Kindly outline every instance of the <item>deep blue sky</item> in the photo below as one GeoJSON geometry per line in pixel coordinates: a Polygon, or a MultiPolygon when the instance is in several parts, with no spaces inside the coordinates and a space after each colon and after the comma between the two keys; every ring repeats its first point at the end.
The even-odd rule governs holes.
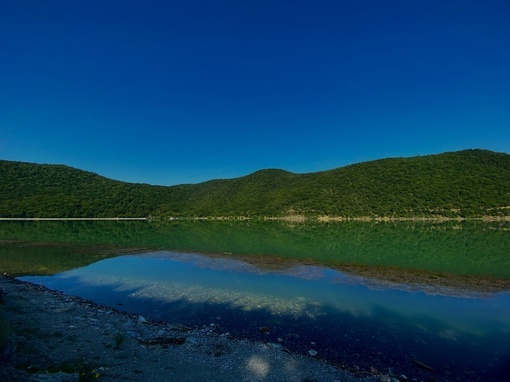
{"type": "Polygon", "coordinates": [[[413,156],[475,147],[510,153],[510,0],[425,0],[239,1],[215,1],[1,0],[0,5],[0,159],[66,164],[119,180],[168,185],[242,176],[263,168],[280,168],[295,172],[315,172],[382,157],[413,156]]]}

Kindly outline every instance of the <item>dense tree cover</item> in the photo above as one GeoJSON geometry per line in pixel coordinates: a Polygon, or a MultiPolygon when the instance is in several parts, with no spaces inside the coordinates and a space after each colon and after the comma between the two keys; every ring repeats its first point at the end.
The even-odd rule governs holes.
{"type": "Polygon", "coordinates": [[[0,186],[0,216],[5,217],[114,217],[137,216],[146,216],[158,207],[162,196],[166,194],[166,188],[141,184],[134,184],[112,180],[87,172],[61,165],[44,165],[16,162],[0,161],[0,171],[2,182],[0,186]]]}
{"type": "Polygon", "coordinates": [[[292,214],[342,216],[346,217],[375,216],[401,217],[422,216],[475,217],[485,215],[510,215],[510,155],[483,150],[466,150],[435,155],[406,158],[392,158],[366,162],[322,172],[297,174],[275,169],[263,170],[236,179],[214,180],[202,183],[167,187],[128,183],[105,178],[96,174],[61,165],[44,165],[0,160],[0,217],[110,217],[181,216],[281,216],[292,214]]]}

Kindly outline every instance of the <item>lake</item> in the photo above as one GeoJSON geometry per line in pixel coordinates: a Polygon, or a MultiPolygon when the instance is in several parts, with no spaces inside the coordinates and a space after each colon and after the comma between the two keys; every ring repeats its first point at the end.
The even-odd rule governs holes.
{"type": "Polygon", "coordinates": [[[443,223],[417,222],[344,222],[324,224],[291,224],[276,222],[210,222],[206,221],[148,222],[0,222],[0,270],[30,281],[153,319],[180,323],[194,327],[213,325],[218,332],[281,344],[292,351],[304,353],[314,349],[318,356],[352,370],[376,368],[386,373],[389,366],[394,373],[421,380],[451,381],[460,380],[483,381],[506,379],[510,370],[510,225],[506,223],[447,222],[443,223]]]}

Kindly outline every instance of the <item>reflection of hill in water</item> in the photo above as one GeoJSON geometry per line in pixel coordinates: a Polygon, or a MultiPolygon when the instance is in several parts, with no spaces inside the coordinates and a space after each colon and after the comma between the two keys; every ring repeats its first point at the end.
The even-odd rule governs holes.
{"type": "Polygon", "coordinates": [[[347,266],[345,267],[340,267],[339,271],[354,275],[360,283],[373,287],[379,287],[382,285],[398,289],[420,291],[429,294],[464,297],[466,296],[489,297],[489,294],[506,291],[510,291],[510,280],[490,277],[470,276],[459,275],[448,273],[444,273],[388,267],[354,266],[347,266]]]}
{"type": "Polygon", "coordinates": [[[186,262],[191,262],[204,268],[232,270],[241,272],[260,273],[274,273],[309,279],[319,279],[325,277],[324,272],[331,269],[341,273],[340,277],[333,278],[329,277],[328,282],[363,284],[375,289],[386,287],[410,291],[419,291],[429,294],[464,297],[468,296],[489,297],[493,293],[510,291],[510,279],[464,275],[416,270],[385,266],[347,265],[325,267],[310,260],[287,259],[282,257],[264,255],[248,256],[242,256],[231,254],[210,254],[202,255],[157,252],[143,256],[169,257],[186,262]]]}
{"type": "Polygon", "coordinates": [[[40,276],[51,275],[73,269],[87,266],[98,261],[128,253],[135,253],[141,249],[117,247],[102,245],[84,245],[53,243],[8,242],[0,240],[0,272],[8,274],[15,277],[22,276],[40,276]]]}
{"type": "MultiPolygon", "coordinates": [[[[288,267],[293,261],[299,264],[325,265],[372,278],[380,278],[396,283],[418,280],[417,274],[424,274],[419,279],[420,283],[427,285],[433,280],[433,285],[454,279],[453,275],[471,275],[487,281],[468,282],[477,285],[493,285],[493,278],[510,279],[510,222],[477,223],[473,222],[445,222],[441,223],[419,222],[342,222],[326,224],[299,224],[289,225],[276,222],[239,222],[235,221],[219,222],[197,221],[152,222],[138,221],[46,221],[24,222],[2,221],[0,225],[0,239],[37,243],[55,243],[60,245],[31,252],[31,259],[18,255],[19,261],[36,264],[30,269],[47,274],[86,265],[124,247],[162,249],[191,252],[223,254],[230,253],[250,262],[257,262],[264,267],[288,267]],[[429,276],[433,273],[446,273],[449,277],[429,276]],[[67,249],[57,250],[63,243],[67,249]],[[44,266],[51,270],[44,271],[44,266]]],[[[6,261],[14,263],[12,251],[7,255],[5,245],[1,247],[4,272],[6,261]]],[[[463,276],[458,276],[459,284],[463,283],[463,276]]]]}

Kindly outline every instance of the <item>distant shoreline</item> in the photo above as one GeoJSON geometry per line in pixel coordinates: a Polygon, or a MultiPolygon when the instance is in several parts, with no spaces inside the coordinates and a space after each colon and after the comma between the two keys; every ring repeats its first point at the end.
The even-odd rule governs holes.
{"type": "MultiPolygon", "coordinates": [[[[365,222],[440,222],[456,221],[458,222],[467,221],[494,222],[501,221],[510,221],[510,216],[492,216],[470,217],[447,217],[443,216],[429,217],[421,216],[411,217],[372,217],[368,216],[354,217],[330,216],[319,216],[290,215],[286,216],[281,216],[271,217],[267,216],[255,218],[256,220],[265,221],[281,221],[297,223],[302,223],[312,221],[323,223],[352,221],[365,222]]],[[[180,220],[212,221],[253,220],[253,217],[239,216],[210,216],[208,217],[122,217],[99,218],[76,218],[72,217],[52,218],[45,217],[19,218],[12,218],[0,217],[0,221],[140,221],[163,220],[173,221],[180,220]]]]}
{"type": "Polygon", "coordinates": [[[124,218],[120,217],[116,218],[4,218],[0,217],[0,221],[101,221],[101,220],[105,221],[128,220],[137,220],[141,221],[151,219],[146,217],[140,218],[141,217],[124,218]]]}

